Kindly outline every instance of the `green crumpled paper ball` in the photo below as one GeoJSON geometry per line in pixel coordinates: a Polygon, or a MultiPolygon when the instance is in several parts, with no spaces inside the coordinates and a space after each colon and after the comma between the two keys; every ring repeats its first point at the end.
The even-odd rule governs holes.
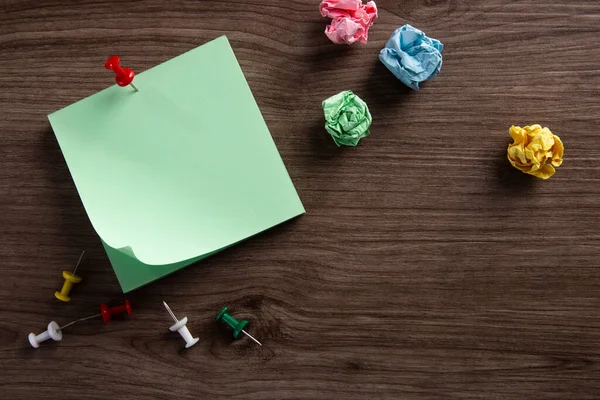
{"type": "Polygon", "coordinates": [[[369,135],[369,128],[372,122],[372,117],[366,103],[351,91],[347,90],[339,93],[323,101],[322,104],[326,121],[325,128],[331,136],[338,147],[343,145],[348,146],[356,146],[360,139],[369,135]]]}

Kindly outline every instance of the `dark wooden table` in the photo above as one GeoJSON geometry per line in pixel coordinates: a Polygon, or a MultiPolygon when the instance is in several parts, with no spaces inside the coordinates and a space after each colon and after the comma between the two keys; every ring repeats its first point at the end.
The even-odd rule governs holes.
{"type": "Polygon", "coordinates": [[[333,46],[322,33],[328,21],[320,17],[317,1],[228,0],[194,1],[114,1],[2,0],[0,12],[0,397],[8,399],[204,398],[273,399],[600,399],[600,132],[600,3],[596,0],[435,0],[378,1],[380,16],[372,28],[368,45],[333,46]],[[50,320],[62,322],[95,313],[99,303],[124,300],[103,248],[86,215],[45,115],[113,84],[102,65],[107,55],[118,54],[140,72],[223,34],[228,36],[308,214],[132,293],[134,316],[105,325],[96,320],[67,329],[63,341],[30,348],[26,334],[43,331],[50,320]],[[416,93],[405,88],[376,58],[393,29],[408,22],[445,43],[442,73],[416,93]],[[566,144],[565,162],[554,177],[544,182],[513,169],[506,160],[509,126],[536,123],[550,127],[566,144]],[[372,134],[356,148],[337,148],[323,129],[322,99],[349,88],[368,102],[373,115],[372,134]],[[214,323],[215,313],[225,304],[251,321],[251,332],[265,344],[262,349],[246,339],[233,341],[228,330],[214,323]],[[89,252],[79,271],[85,280],[75,288],[71,304],[59,304],[52,293],[62,285],[61,270],[72,268],[82,248],[89,252]],[[189,327],[202,341],[184,352],[180,337],[167,331],[171,321],[160,303],[164,300],[190,320],[189,327]]]}

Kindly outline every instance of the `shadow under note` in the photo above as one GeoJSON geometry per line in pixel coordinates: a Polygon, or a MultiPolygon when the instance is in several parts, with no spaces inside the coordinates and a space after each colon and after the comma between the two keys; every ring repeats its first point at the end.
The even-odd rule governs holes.
{"type": "Polygon", "coordinates": [[[60,229],[65,234],[60,237],[76,238],[80,238],[83,232],[77,228],[84,225],[88,222],[85,212],[65,161],[52,129],[49,125],[42,134],[43,136],[40,158],[43,170],[47,172],[47,177],[52,189],[50,193],[55,199],[58,206],[57,211],[64,217],[60,219],[61,224],[60,229]],[[72,221],[74,217],[77,221],[72,221]]]}
{"type": "MultiPolygon", "coordinates": [[[[39,159],[40,167],[46,174],[46,179],[50,188],[46,194],[51,198],[55,217],[50,220],[55,225],[53,229],[61,233],[52,237],[53,244],[72,249],[70,252],[76,257],[83,250],[87,250],[81,265],[85,268],[87,278],[73,290],[84,292],[88,280],[94,280],[97,287],[99,281],[108,284],[116,280],[106,256],[98,257],[99,254],[105,255],[101,242],[88,218],[70,173],[52,129],[49,125],[42,133],[41,147],[39,149],[39,159]],[[105,274],[110,270],[111,274],[105,274]]],[[[57,308],[63,305],[58,303],[57,308]]]]}

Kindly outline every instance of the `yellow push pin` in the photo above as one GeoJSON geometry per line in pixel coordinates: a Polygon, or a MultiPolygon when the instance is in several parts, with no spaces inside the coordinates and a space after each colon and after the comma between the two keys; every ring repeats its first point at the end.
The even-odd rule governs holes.
{"type": "Polygon", "coordinates": [[[81,282],[82,278],[76,275],[75,274],[80,263],[86,251],[83,251],[80,256],[75,268],[73,272],[65,271],[64,270],[62,274],[65,281],[60,292],[58,291],[55,292],[55,297],[60,300],[64,302],[68,302],[72,299],[68,296],[73,286],[73,284],[81,282]]]}

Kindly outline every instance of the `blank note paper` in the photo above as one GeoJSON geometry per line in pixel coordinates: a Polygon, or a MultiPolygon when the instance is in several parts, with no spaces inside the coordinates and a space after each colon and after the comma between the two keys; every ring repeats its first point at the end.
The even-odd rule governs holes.
{"type": "Polygon", "coordinates": [[[303,207],[226,37],[222,37],[137,75],[134,82],[140,92],[116,85],[49,115],[49,119],[91,223],[100,237],[123,290],[130,291],[208,256],[249,237],[303,213],[303,207]]]}

